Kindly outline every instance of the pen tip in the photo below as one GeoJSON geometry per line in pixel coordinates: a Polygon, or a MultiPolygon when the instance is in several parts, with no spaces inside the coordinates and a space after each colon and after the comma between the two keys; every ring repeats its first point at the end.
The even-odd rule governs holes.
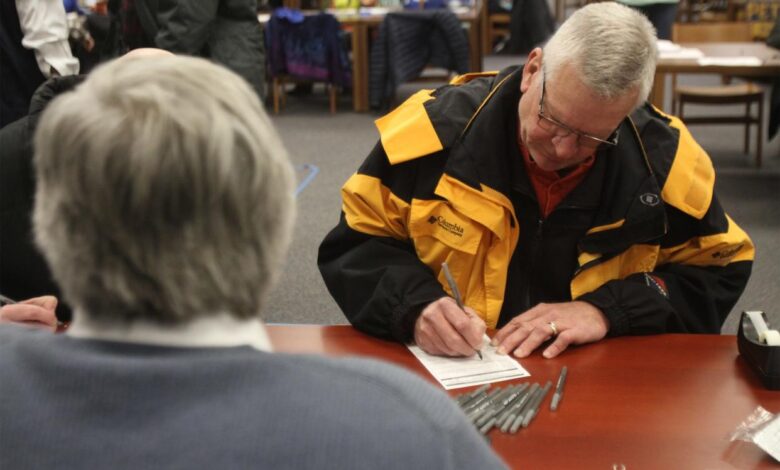
{"type": "Polygon", "coordinates": [[[483,356],[481,351],[479,350],[476,351],[476,352],[480,360],[483,360],[483,356]]]}

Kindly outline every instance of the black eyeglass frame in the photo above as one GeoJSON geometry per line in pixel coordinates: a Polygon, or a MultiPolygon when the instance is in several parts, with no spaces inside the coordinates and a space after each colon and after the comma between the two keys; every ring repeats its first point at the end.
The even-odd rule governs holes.
{"type": "MultiPolygon", "coordinates": [[[[539,123],[545,122],[553,125],[560,129],[564,130],[565,134],[555,134],[560,137],[567,137],[573,133],[577,138],[577,144],[589,147],[596,148],[603,144],[611,146],[618,146],[619,127],[614,130],[606,140],[575,130],[565,124],[560,122],[543,112],[543,105],[545,93],[545,75],[542,71],[542,91],[539,103],[539,109],[538,113],[539,123]]],[[[544,130],[551,131],[548,127],[542,126],[544,130]]]]}

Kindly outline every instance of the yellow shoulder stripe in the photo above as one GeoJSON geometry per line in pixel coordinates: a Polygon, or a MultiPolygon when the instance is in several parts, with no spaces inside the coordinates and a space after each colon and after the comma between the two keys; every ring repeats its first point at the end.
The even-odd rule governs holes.
{"type": "MultiPolygon", "coordinates": [[[[659,250],[657,245],[638,244],[630,247],[618,255],[608,260],[581,271],[575,276],[570,285],[572,299],[576,299],[581,296],[598,288],[610,280],[623,279],[632,274],[639,272],[649,272],[653,270],[657,262],[659,250]]],[[[581,266],[597,257],[597,255],[584,253],[578,258],[581,266]]]]}
{"type": "Polygon", "coordinates": [[[680,136],[676,155],[662,191],[662,196],[665,201],[684,212],[699,220],[706,214],[712,200],[715,175],[712,163],[708,155],[694,139],[683,123],[677,117],[671,117],[671,127],[679,130],[680,136]]]}
{"type": "Polygon", "coordinates": [[[390,237],[401,240],[408,239],[406,227],[410,209],[409,204],[393,194],[378,178],[356,173],[346,182],[341,191],[346,222],[353,230],[374,236],[390,237]]]}
{"type": "Polygon", "coordinates": [[[434,98],[430,95],[434,90],[420,90],[395,109],[388,114],[376,120],[375,124],[380,134],[380,140],[391,164],[397,164],[442,150],[443,146],[424,107],[425,102],[434,98]]]}
{"type": "Polygon", "coordinates": [[[755,255],[754,245],[749,237],[728,215],[728,232],[706,236],[693,239],[681,245],[661,250],[659,264],[673,263],[700,266],[724,266],[733,262],[753,260],[755,255]]]}
{"type": "Polygon", "coordinates": [[[461,85],[466,83],[477,78],[484,77],[492,77],[497,75],[499,71],[484,71],[486,72],[465,73],[467,74],[458,75],[452,78],[449,83],[451,85],[461,85]]]}
{"type": "Polygon", "coordinates": [[[622,226],[625,222],[625,219],[621,219],[613,223],[607,224],[600,226],[594,227],[590,229],[586,232],[586,236],[591,234],[605,231],[618,228],[622,226]]]}

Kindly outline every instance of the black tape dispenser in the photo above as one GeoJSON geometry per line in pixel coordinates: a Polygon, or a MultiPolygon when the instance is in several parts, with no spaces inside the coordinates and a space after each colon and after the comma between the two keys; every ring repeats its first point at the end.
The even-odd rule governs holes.
{"type": "Polygon", "coordinates": [[[740,354],[758,375],[766,388],[772,390],[780,390],[780,332],[768,326],[763,311],[744,311],[741,316],[737,337],[738,349],[740,354]]]}

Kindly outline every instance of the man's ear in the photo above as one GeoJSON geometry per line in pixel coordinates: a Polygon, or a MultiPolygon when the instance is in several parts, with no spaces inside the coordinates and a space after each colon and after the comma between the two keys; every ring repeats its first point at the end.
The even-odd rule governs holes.
{"type": "Polygon", "coordinates": [[[541,72],[542,64],[542,57],[543,53],[542,49],[537,47],[532,50],[529,54],[523,69],[520,89],[523,94],[531,87],[533,77],[538,73],[541,72]]]}

